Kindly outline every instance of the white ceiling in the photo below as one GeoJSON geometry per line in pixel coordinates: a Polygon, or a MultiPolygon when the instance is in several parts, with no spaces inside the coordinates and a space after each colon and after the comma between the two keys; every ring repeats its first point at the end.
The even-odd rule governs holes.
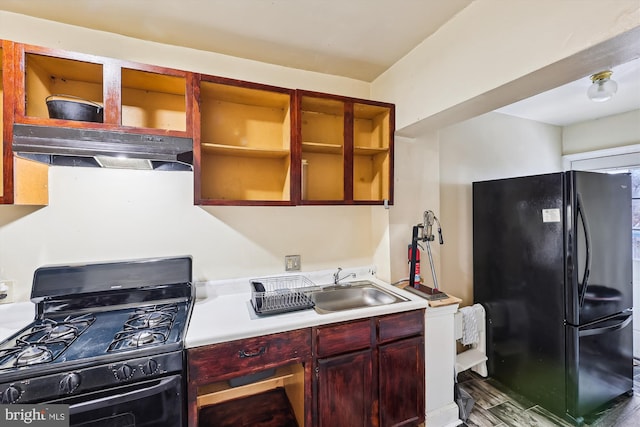
{"type": "MultiPolygon", "coordinates": [[[[40,18],[167,44],[176,45],[317,72],[343,76],[366,81],[372,81],[472,2],[472,0],[405,0],[401,2],[385,0],[91,0],[0,0],[0,9],[40,18]]],[[[593,103],[586,98],[586,91],[590,82],[588,77],[498,110],[503,113],[558,125],[565,125],[640,108],[640,60],[613,68],[613,79],[619,83],[618,95],[606,103],[593,103]]]]}
{"type": "MultiPolygon", "coordinates": [[[[592,83],[588,75],[581,79],[496,110],[501,113],[546,123],[563,126],[622,113],[640,108],[640,58],[611,68],[613,72],[611,77],[618,85],[617,93],[607,102],[592,102],[586,95],[588,88],[592,83]]],[[[595,73],[603,70],[594,70],[595,73]]]]}

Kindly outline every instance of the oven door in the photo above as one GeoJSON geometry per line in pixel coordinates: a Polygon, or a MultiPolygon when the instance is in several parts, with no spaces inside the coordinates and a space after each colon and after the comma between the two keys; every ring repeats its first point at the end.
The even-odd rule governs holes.
{"type": "Polygon", "coordinates": [[[179,427],[183,425],[184,404],[182,400],[182,383],[180,374],[155,380],[118,387],[63,400],[55,403],[69,404],[70,427],[179,427]]]}

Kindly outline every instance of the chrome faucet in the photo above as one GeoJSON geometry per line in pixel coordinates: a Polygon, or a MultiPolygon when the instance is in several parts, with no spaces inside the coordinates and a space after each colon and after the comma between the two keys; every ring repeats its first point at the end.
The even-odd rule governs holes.
{"type": "Polygon", "coordinates": [[[356,273],[350,273],[341,278],[339,276],[342,269],[341,267],[338,267],[338,271],[333,274],[334,281],[334,285],[348,286],[348,284],[340,284],[339,282],[350,277],[356,278],[356,273]]]}

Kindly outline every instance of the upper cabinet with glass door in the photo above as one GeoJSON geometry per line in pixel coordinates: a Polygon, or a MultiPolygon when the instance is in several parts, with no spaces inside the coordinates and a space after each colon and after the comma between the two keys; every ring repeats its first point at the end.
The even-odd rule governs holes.
{"type": "Polygon", "coordinates": [[[194,154],[195,196],[196,204],[210,205],[293,205],[292,159],[294,155],[292,148],[292,120],[293,90],[211,76],[201,76],[199,88],[199,113],[194,114],[194,125],[199,131],[194,140],[194,154]]]}
{"type": "Polygon", "coordinates": [[[393,155],[394,105],[390,104],[298,90],[297,95],[298,127],[297,132],[301,153],[300,204],[393,204],[393,155]]]}
{"type": "Polygon", "coordinates": [[[58,50],[26,45],[16,45],[20,72],[16,72],[16,85],[19,89],[16,105],[16,123],[74,128],[89,128],[111,130],[120,129],[126,132],[191,137],[189,112],[192,101],[188,87],[189,74],[183,71],[58,50]]]}

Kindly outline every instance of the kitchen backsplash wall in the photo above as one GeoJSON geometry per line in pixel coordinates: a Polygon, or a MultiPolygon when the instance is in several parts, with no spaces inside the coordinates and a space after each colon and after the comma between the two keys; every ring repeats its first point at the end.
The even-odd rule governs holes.
{"type": "Polygon", "coordinates": [[[384,211],[384,207],[354,206],[256,207],[199,207],[193,205],[193,176],[191,172],[171,172],[59,167],[50,167],[50,205],[42,208],[0,206],[0,279],[15,280],[15,300],[28,300],[34,269],[46,265],[186,254],[194,256],[194,279],[209,280],[284,272],[284,255],[301,254],[303,271],[374,264],[376,247],[387,245],[384,221],[379,219],[372,223],[372,210],[384,211]]]}

